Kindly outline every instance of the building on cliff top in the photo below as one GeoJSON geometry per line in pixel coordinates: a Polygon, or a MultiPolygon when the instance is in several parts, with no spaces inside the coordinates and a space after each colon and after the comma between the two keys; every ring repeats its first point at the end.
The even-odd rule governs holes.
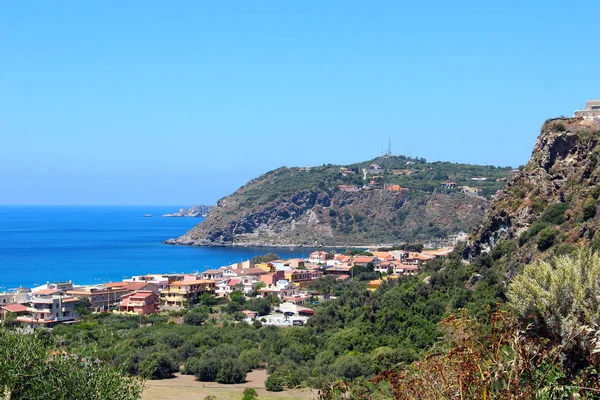
{"type": "Polygon", "coordinates": [[[600,100],[590,100],[586,102],[586,106],[584,110],[576,110],[573,117],[581,117],[584,119],[589,119],[600,120],[600,100]]]}

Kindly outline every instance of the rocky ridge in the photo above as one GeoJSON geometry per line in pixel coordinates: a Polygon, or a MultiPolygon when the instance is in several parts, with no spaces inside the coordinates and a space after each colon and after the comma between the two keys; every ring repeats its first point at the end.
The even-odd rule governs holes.
{"type": "Polygon", "coordinates": [[[496,257],[501,257],[503,251],[515,252],[513,266],[509,267],[508,274],[514,273],[517,264],[521,265],[552,254],[562,254],[570,252],[580,243],[600,247],[600,232],[598,228],[597,202],[600,195],[600,167],[598,160],[600,153],[600,124],[596,121],[585,120],[581,118],[558,118],[547,120],[543,125],[529,161],[519,172],[511,176],[501,194],[493,201],[482,222],[473,230],[472,239],[464,248],[463,255],[464,260],[472,260],[480,254],[495,252],[496,257]]]}

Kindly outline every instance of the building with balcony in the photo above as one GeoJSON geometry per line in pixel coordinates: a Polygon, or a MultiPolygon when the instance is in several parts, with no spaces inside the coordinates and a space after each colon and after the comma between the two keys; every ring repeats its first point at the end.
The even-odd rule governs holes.
{"type": "Polygon", "coordinates": [[[147,315],[153,313],[158,312],[160,307],[160,296],[155,292],[148,290],[141,290],[124,295],[119,305],[119,311],[126,313],[133,313],[141,315],[147,315]]]}
{"type": "Polygon", "coordinates": [[[27,314],[17,317],[17,321],[25,324],[28,328],[43,327],[52,327],[58,323],[71,322],[75,321],[79,316],[75,309],[75,305],[79,300],[78,298],[64,295],[59,290],[51,289],[42,289],[33,294],[29,302],[24,305],[27,307],[27,314]]]}
{"type": "Polygon", "coordinates": [[[179,281],[170,283],[169,286],[160,293],[160,298],[161,304],[169,306],[187,306],[187,304],[196,302],[199,296],[203,293],[207,293],[214,294],[216,289],[216,282],[212,280],[199,279],[195,280],[191,279],[189,280],[179,281]]]}

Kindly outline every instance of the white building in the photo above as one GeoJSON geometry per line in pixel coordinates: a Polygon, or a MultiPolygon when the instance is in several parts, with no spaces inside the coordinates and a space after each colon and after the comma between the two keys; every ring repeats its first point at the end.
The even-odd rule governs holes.
{"type": "Polygon", "coordinates": [[[75,309],[75,305],[78,301],[78,298],[61,294],[59,290],[51,289],[42,289],[33,294],[30,300],[27,304],[27,314],[22,316],[17,317],[17,321],[24,323],[30,328],[39,327],[51,327],[59,323],[75,321],[79,316],[75,309]]]}

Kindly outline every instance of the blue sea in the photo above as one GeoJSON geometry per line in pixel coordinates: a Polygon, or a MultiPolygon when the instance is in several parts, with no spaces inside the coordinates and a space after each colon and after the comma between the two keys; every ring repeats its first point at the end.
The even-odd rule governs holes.
{"type": "Polygon", "coordinates": [[[270,252],[276,252],[282,258],[309,256],[310,248],[217,248],[163,245],[163,240],[180,236],[200,222],[203,218],[165,218],[160,215],[178,211],[181,206],[0,206],[0,292],[21,286],[32,287],[48,282],[71,280],[77,284],[88,284],[119,281],[129,276],[150,273],[162,273],[202,271],[227,265],[270,252]],[[142,217],[149,213],[153,217],[142,217]]]}

